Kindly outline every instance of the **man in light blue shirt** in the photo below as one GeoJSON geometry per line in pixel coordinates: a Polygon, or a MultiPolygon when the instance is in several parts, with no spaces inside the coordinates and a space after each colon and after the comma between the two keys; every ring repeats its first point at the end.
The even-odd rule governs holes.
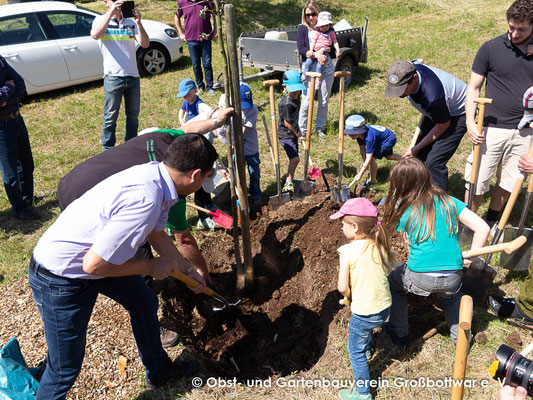
{"type": "Polygon", "coordinates": [[[63,399],[79,374],[83,360],[87,326],[98,294],[103,294],[117,301],[128,310],[141,359],[146,369],[146,384],[149,388],[162,385],[173,375],[187,376],[196,372],[197,366],[194,361],[173,364],[161,345],[157,312],[158,303],[156,295],[149,289],[141,275],[149,275],[161,280],[175,271],[180,271],[201,283],[193,292],[200,293],[205,287],[205,281],[181,255],[168,235],[164,232],[169,208],[178,201],[178,196],[192,193],[199,189],[218,156],[213,146],[202,135],[188,134],[176,138],[169,147],[162,163],[153,162],[132,167],[105,179],[69,205],[50,228],[43,235],[35,248],[29,270],[29,282],[43,320],[48,348],[47,365],[41,380],[37,398],[44,400],[63,399]],[[133,259],[133,255],[146,240],[161,256],[153,259],[133,259]]]}

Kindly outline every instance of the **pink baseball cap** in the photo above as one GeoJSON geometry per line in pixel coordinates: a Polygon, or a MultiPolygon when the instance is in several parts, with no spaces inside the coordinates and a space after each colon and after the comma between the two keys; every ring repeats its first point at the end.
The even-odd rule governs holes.
{"type": "Polygon", "coordinates": [[[364,217],[378,217],[378,211],[376,207],[369,200],[365,198],[354,198],[346,201],[341,207],[339,211],[330,216],[330,219],[337,219],[347,215],[359,216],[364,217]]]}

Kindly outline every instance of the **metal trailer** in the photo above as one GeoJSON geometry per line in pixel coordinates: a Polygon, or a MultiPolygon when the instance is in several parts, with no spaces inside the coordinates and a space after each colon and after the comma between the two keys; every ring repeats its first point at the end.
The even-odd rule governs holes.
{"type": "MultiPolygon", "coordinates": [[[[240,65],[241,63],[240,80],[245,81],[257,78],[265,77],[291,69],[301,70],[302,59],[297,49],[296,37],[298,25],[244,32],[239,36],[240,65]],[[288,40],[265,39],[265,34],[270,31],[287,33],[288,40]],[[243,67],[257,68],[263,71],[252,75],[244,76],[243,67]]],[[[366,16],[363,27],[357,27],[336,32],[341,52],[340,57],[333,60],[335,71],[351,71],[350,75],[345,78],[345,85],[349,86],[353,82],[355,69],[359,63],[367,63],[367,45],[366,36],[368,21],[368,16],[366,16]]],[[[214,86],[216,88],[223,87],[223,83],[220,79],[220,73],[214,86]]],[[[338,87],[338,78],[335,78],[333,90],[338,87]]]]}

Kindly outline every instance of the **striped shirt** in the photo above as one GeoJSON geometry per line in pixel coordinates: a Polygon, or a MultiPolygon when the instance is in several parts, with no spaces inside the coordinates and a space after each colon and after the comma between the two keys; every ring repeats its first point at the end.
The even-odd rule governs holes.
{"type": "MultiPolygon", "coordinates": [[[[111,18],[105,33],[99,41],[100,48],[103,58],[104,76],[126,76],[139,77],[137,65],[135,46],[136,48],[135,35],[137,32],[137,25],[132,19],[122,18],[119,22],[115,18],[111,18]]],[[[93,21],[93,27],[101,18],[105,18],[105,15],[96,17],[93,21]]]]}

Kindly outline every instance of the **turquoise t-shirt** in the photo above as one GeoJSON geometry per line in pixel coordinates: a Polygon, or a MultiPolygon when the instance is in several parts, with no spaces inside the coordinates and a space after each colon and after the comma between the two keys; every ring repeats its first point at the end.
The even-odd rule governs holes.
{"type": "MultiPolygon", "coordinates": [[[[414,272],[426,272],[462,269],[462,260],[461,249],[457,240],[457,234],[449,235],[441,203],[435,200],[435,241],[431,240],[431,237],[425,241],[417,244],[413,237],[413,232],[407,232],[409,241],[410,251],[407,267],[414,272]]],[[[397,230],[401,232],[405,232],[405,226],[413,207],[409,207],[402,216],[397,226],[397,230]]],[[[450,196],[457,209],[458,216],[466,206],[464,202],[450,196]]]]}

